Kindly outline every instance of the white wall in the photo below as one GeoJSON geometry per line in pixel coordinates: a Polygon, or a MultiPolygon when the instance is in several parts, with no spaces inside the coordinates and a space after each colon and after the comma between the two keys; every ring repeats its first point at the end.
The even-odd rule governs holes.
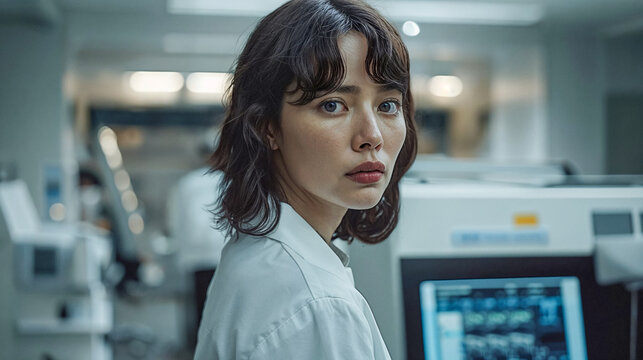
{"type": "Polygon", "coordinates": [[[490,65],[491,70],[490,81],[490,126],[485,148],[480,155],[495,160],[542,161],[548,158],[548,130],[545,85],[547,79],[545,65],[545,51],[541,29],[536,26],[497,26],[475,25],[430,25],[422,24],[422,36],[404,39],[413,55],[412,66],[417,73],[429,67],[422,61],[433,59],[456,60],[476,60],[490,65]]]}
{"type": "MultiPolygon", "coordinates": [[[[603,84],[600,39],[596,29],[589,29],[582,26],[563,26],[544,23],[537,26],[528,27],[460,26],[453,25],[423,26],[422,31],[427,33],[420,45],[415,39],[406,39],[410,49],[422,58],[455,56],[462,55],[487,59],[492,66],[490,125],[486,156],[495,160],[538,161],[552,159],[569,161],[583,174],[599,174],[605,172],[606,148],[603,84]]],[[[618,56],[624,59],[628,57],[627,50],[623,50],[624,54],[618,56]]],[[[632,63],[626,65],[630,68],[637,65],[632,63]]]]}
{"type": "Polygon", "coordinates": [[[43,213],[44,186],[42,172],[45,164],[60,165],[65,168],[66,183],[63,196],[69,196],[71,177],[69,160],[73,158],[73,151],[70,120],[66,118],[63,104],[62,77],[64,66],[64,34],[60,26],[36,24],[16,21],[0,23],[0,53],[2,57],[0,64],[0,139],[0,163],[14,163],[17,168],[17,176],[26,181],[38,209],[43,213]]]}
{"type": "Polygon", "coordinates": [[[546,78],[543,49],[538,39],[521,44],[513,44],[497,50],[494,54],[492,65],[491,97],[492,101],[489,135],[489,157],[494,160],[512,160],[536,162],[546,160],[548,156],[548,126],[546,116],[546,102],[544,90],[546,78]]]}
{"type": "MultiPolygon", "coordinates": [[[[57,27],[15,22],[2,22],[0,29],[0,163],[14,163],[17,167],[17,175],[26,181],[37,207],[41,208],[44,195],[41,171],[44,163],[60,164],[64,154],[71,151],[69,145],[63,146],[63,135],[66,126],[63,120],[62,80],[63,64],[63,32],[57,27]]],[[[12,301],[12,288],[11,253],[7,235],[0,230],[0,247],[2,256],[0,266],[0,287],[2,294],[0,298],[0,359],[15,359],[12,354],[14,323],[12,301]]]]}
{"type": "Polygon", "coordinates": [[[549,153],[551,158],[569,160],[583,174],[599,174],[605,171],[605,159],[604,108],[602,97],[602,85],[599,37],[594,33],[572,28],[548,28],[545,33],[547,88],[549,153]]]}
{"type": "Polygon", "coordinates": [[[13,332],[14,326],[13,321],[13,299],[14,293],[12,271],[10,271],[13,263],[12,258],[13,254],[11,244],[5,240],[8,236],[8,229],[0,210],[0,303],[0,358],[5,359],[11,359],[13,354],[13,332]]]}
{"type": "MultiPolygon", "coordinates": [[[[596,29],[591,30],[580,26],[557,26],[549,24],[542,24],[537,27],[524,28],[457,26],[445,27],[448,31],[429,28],[427,32],[434,32],[429,42],[424,44],[424,50],[427,54],[462,53],[489,59],[492,67],[491,99],[492,103],[487,155],[491,159],[533,161],[552,159],[570,161],[582,174],[605,174],[606,146],[604,96],[607,88],[630,89],[643,84],[639,59],[643,50],[633,50],[631,43],[610,46],[610,56],[606,71],[602,58],[601,40],[596,29]],[[603,75],[604,71],[617,74],[606,85],[603,75]],[[639,72],[632,76],[633,69],[639,72]]],[[[409,47],[417,47],[411,39],[409,47]]]]}
{"type": "Polygon", "coordinates": [[[544,23],[534,27],[457,26],[453,25],[423,26],[422,31],[428,33],[421,43],[414,39],[405,39],[411,50],[420,56],[415,61],[432,57],[468,56],[488,59],[492,67],[490,127],[486,156],[496,160],[510,159],[532,161],[551,159],[569,161],[581,174],[602,174],[606,172],[607,152],[605,94],[616,91],[643,91],[643,48],[640,36],[617,41],[613,39],[605,46],[597,29],[580,25],[566,26],[544,23]]]}
{"type": "Polygon", "coordinates": [[[624,92],[643,93],[643,28],[638,33],[627,36],[613,37],[604,39],[603,54],[605,69],[604,73],[605,93],[620,93],[624,92]]]}
{"type": "Polygon", "coordinates": [[[643,28],[636,33],[620,36],[608,37],[604,39],[603,48],[603,56],[605,68],[604,75],[605,90],[604,88],[606,127],[606,172],[613,174],[643,174],[643,143],[641,139],[643,132],[643,28]]]}

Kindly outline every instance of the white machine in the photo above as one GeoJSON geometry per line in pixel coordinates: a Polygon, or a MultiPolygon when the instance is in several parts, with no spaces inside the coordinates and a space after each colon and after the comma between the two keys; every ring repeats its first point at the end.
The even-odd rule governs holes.
{"type": "Polygon", "coordinates": [[[112,258],[108,239],[103,232],[88,226],[56,224],[41,224],[34,205],[24,181],[0,182],[0,239],[2,300],[1,307],[3,326],[0,330],[0,335],[9,345],[2,353],[3,358],[32,360],[51,359],[106,360],[111,358],[111,351],[103,336],[113,328],[113,318],[111,300],[102,281],[102,274],[112,258]]]}
{"type": "Polygon", "coordinates": [[[393,359],[453,360],[464,359],[628,359],[632,339],[630,335],[630,295],[623,286],[606,284],[643,278],[643,186],[565,186],[561,187],[476,181],[442,181],[426,183],[408,179],[401,187],[402,206],[399,224],[390,238],[375,246],[354,242],[351,246],[351,263],[357,287],[369,301],[393,359]],[[606,266],[597,274],[594,264],[595,249],[600,242],[615,241],[616,247],[603,251],[597,261],[606,266]]]}
{"type": "Polygon", "coordinates": [[[640,329],[639,312],[639,294],[643,288],[643,243],[641,239],[643,235],[643,203],[638,214],[639,235],[632,236],[635,222],[627,211],[619,211],[593,214],[594,232],[596,237],[595,266],[597,282],[602,285],[608,285],[622,282],[631,294],[630,315],[630,360],[637,360],[637,347],[643,347],[637,335],[640,329]]]}

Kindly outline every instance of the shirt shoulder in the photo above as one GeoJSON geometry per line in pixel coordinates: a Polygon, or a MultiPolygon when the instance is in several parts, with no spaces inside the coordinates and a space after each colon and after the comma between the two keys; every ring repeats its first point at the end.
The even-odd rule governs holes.
{"type": "Polygon", "coordinates": [[[196,353],[214,353],[218,359],[233,359],[246,358],[255,347],[262,335],[270,332],[293,316],[295,312],[314,298],[313,293],[299,264],[281,243],[262,237],[244,237],[226,244],[223,250],[221,259],[209,288],[199,333],[199,345],[196,353]],[[212,348],[206,351],[205,347],[212,348]]]}
{"type": "Polygon", "coordinates": [[[246,295],[275,293],[278,298],[292,298],[295,292],[300,293],[303,302],[317,298],[326,297],[353,298],[354,287],[347,270],[341,276],[311,262],[287,244],[267,237],[245,237],[228,244],[223,250],[221,263],[217,269],[218,274],[217,285],[222,290],[224,286],[227,291],[239,292],[239,296],[246,295]]]}
{"type": "MultiPolygon", "coordinates": [[[[365,347],[373,348],[372,324],[364,310],[368,307],[347,278],[310,262],[287,244],[267,237],[242,237],[228,243],[223,249],[221,261],[209,289],[199,334],[196,359],[216,358],[221,359],[269,359],[284,358],[341,359],[342,357],[324,357],[339,350],[325,342],[319,343],[319,335],[332,336],[336,345],[342,344],[344,340],[336,339],[337,335],[348,340],[350,336],[339,328],[354,329],[361,334],[368,331],[368,336],[361,340],[352,339],[351,343],[363,342],[365,347]],[[325,356],[294,356],[297,351],[325,356]],[[289,350],[288,339],[302,344],[289,350]],[[293,356],[276,356],[275,351],[282,351],[293,356]],[[263,355],[275,353],[274,357],[263,355]]],[[[358,356],[353,358],[369,358],[358,356]]]]}
{"type": "Polygon", "coordinates": [[[283,244],[265,237],[245,237],[226,244],[222,252],[222,258],[213,280],[212,287],[218,289],[217,293],[225,293],[227,299],[248,296],[250,300],[258,295],[263,296],[270,296],[276,299],[292,298],[295,292],[300,293],[306,300],[312,295],[307,285],[305,276],[298,262],[283,244]]]}
{"type": "Polygon", "coordinates": [[[366,317],[359,307],[347,299],[335,297],[323,297],[312,299],[300,307],[288,318],[272,329],[262,335],[248,358],[252,360],[283,359],[375,359],[376,346],[373,341],[372,330],[366,317]]]}

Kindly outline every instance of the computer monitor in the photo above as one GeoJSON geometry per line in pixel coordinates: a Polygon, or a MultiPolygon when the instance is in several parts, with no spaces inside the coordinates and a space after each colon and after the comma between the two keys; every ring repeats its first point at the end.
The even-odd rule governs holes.
{"type": "MultiPolygon", "coordinates": [[[[549,332],[547,343],[563,332],[566,339],[562,342],[569,353],[569,360],[581,359],[570,350],[581,346],[583,338],[587,360],[620,359],[629,358],[630,304],[630,294],[620,285],[601,286],[596,282],[593,257],[589,256],[565,256],[561,257],[477,257],[457,258],[433,257],[400,258],[400,264],[403,300],[406,359],[411,360],[442,359],[434,354],[430,342],[440,343],[437,324],[433,333],[430,333],[430,325],[424,325],[424,317],[434,311],[438,314],[451,306],[453,314],[468,305],[466,298],[478,299],[489,292],[507,294],[507,288],[515,287],[518,298],[527,301],[531,282],[534,288],[539,288],[549,296],[542,298],[543,306],[552,308],[556,304],[558,318],[565,323],[557,335],[552,326],[542,328],[549,332]],[[456,285],[468,290],[457,296],[452,289],[456,285]],[[435,310],[427,302],[435,300],[435,310]],[[456,301],[458,297],[465,299],[456,301]]],[[[481,346],[482,340],[496,344],[506,344],[506,339],[496,336],[483,337],[469,337],[471,345],[481,346]]],[[[528,336],[514,334],[512,341],[527,343],[531,341],[528,336]]],[[[497,299],[495,304],[479,301],[478,306],[502,306],[497,299]]],[[[444,316],[444,322],[458,318],[456,314],[444,316]]],[[[643,317],[639,317],[639,327],[643,327],[643,317]]],[[[643,313],[643,302],[639,307],[639,312],[643,313]]],[[[500,315],[491,321],[503,320],[500,315]]],[[[459,357],[442,357],[451,360],[459,357]]],[[[472,356],[464,359],[477,359],[472,356]]],[[[582,355],[582,349],[576,353],[582,355]]]]}
{"type": "Polygon", "coordinates": [[[425,360],[458,360],[473,359],[496,360],[504,359],[529,360],[533,359],[554,360],[587,360],[579,280],[575,277],[534,277],[528,278],[476,279],[422,281],[419,286],[425,360]]]}

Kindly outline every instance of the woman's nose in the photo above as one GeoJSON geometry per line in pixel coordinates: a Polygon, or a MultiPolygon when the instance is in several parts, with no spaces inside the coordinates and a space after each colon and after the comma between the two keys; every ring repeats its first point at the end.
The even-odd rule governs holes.
{"type": "Polygon", "coordinates": [[[371,109],[364,109],[356,114],[355,120],[355,134],[353,138],[353,147],[354,151],[367,151],[374,150],[379,151],[383,143],[383,139],[382,135],[376,114],[371,109]]]}

